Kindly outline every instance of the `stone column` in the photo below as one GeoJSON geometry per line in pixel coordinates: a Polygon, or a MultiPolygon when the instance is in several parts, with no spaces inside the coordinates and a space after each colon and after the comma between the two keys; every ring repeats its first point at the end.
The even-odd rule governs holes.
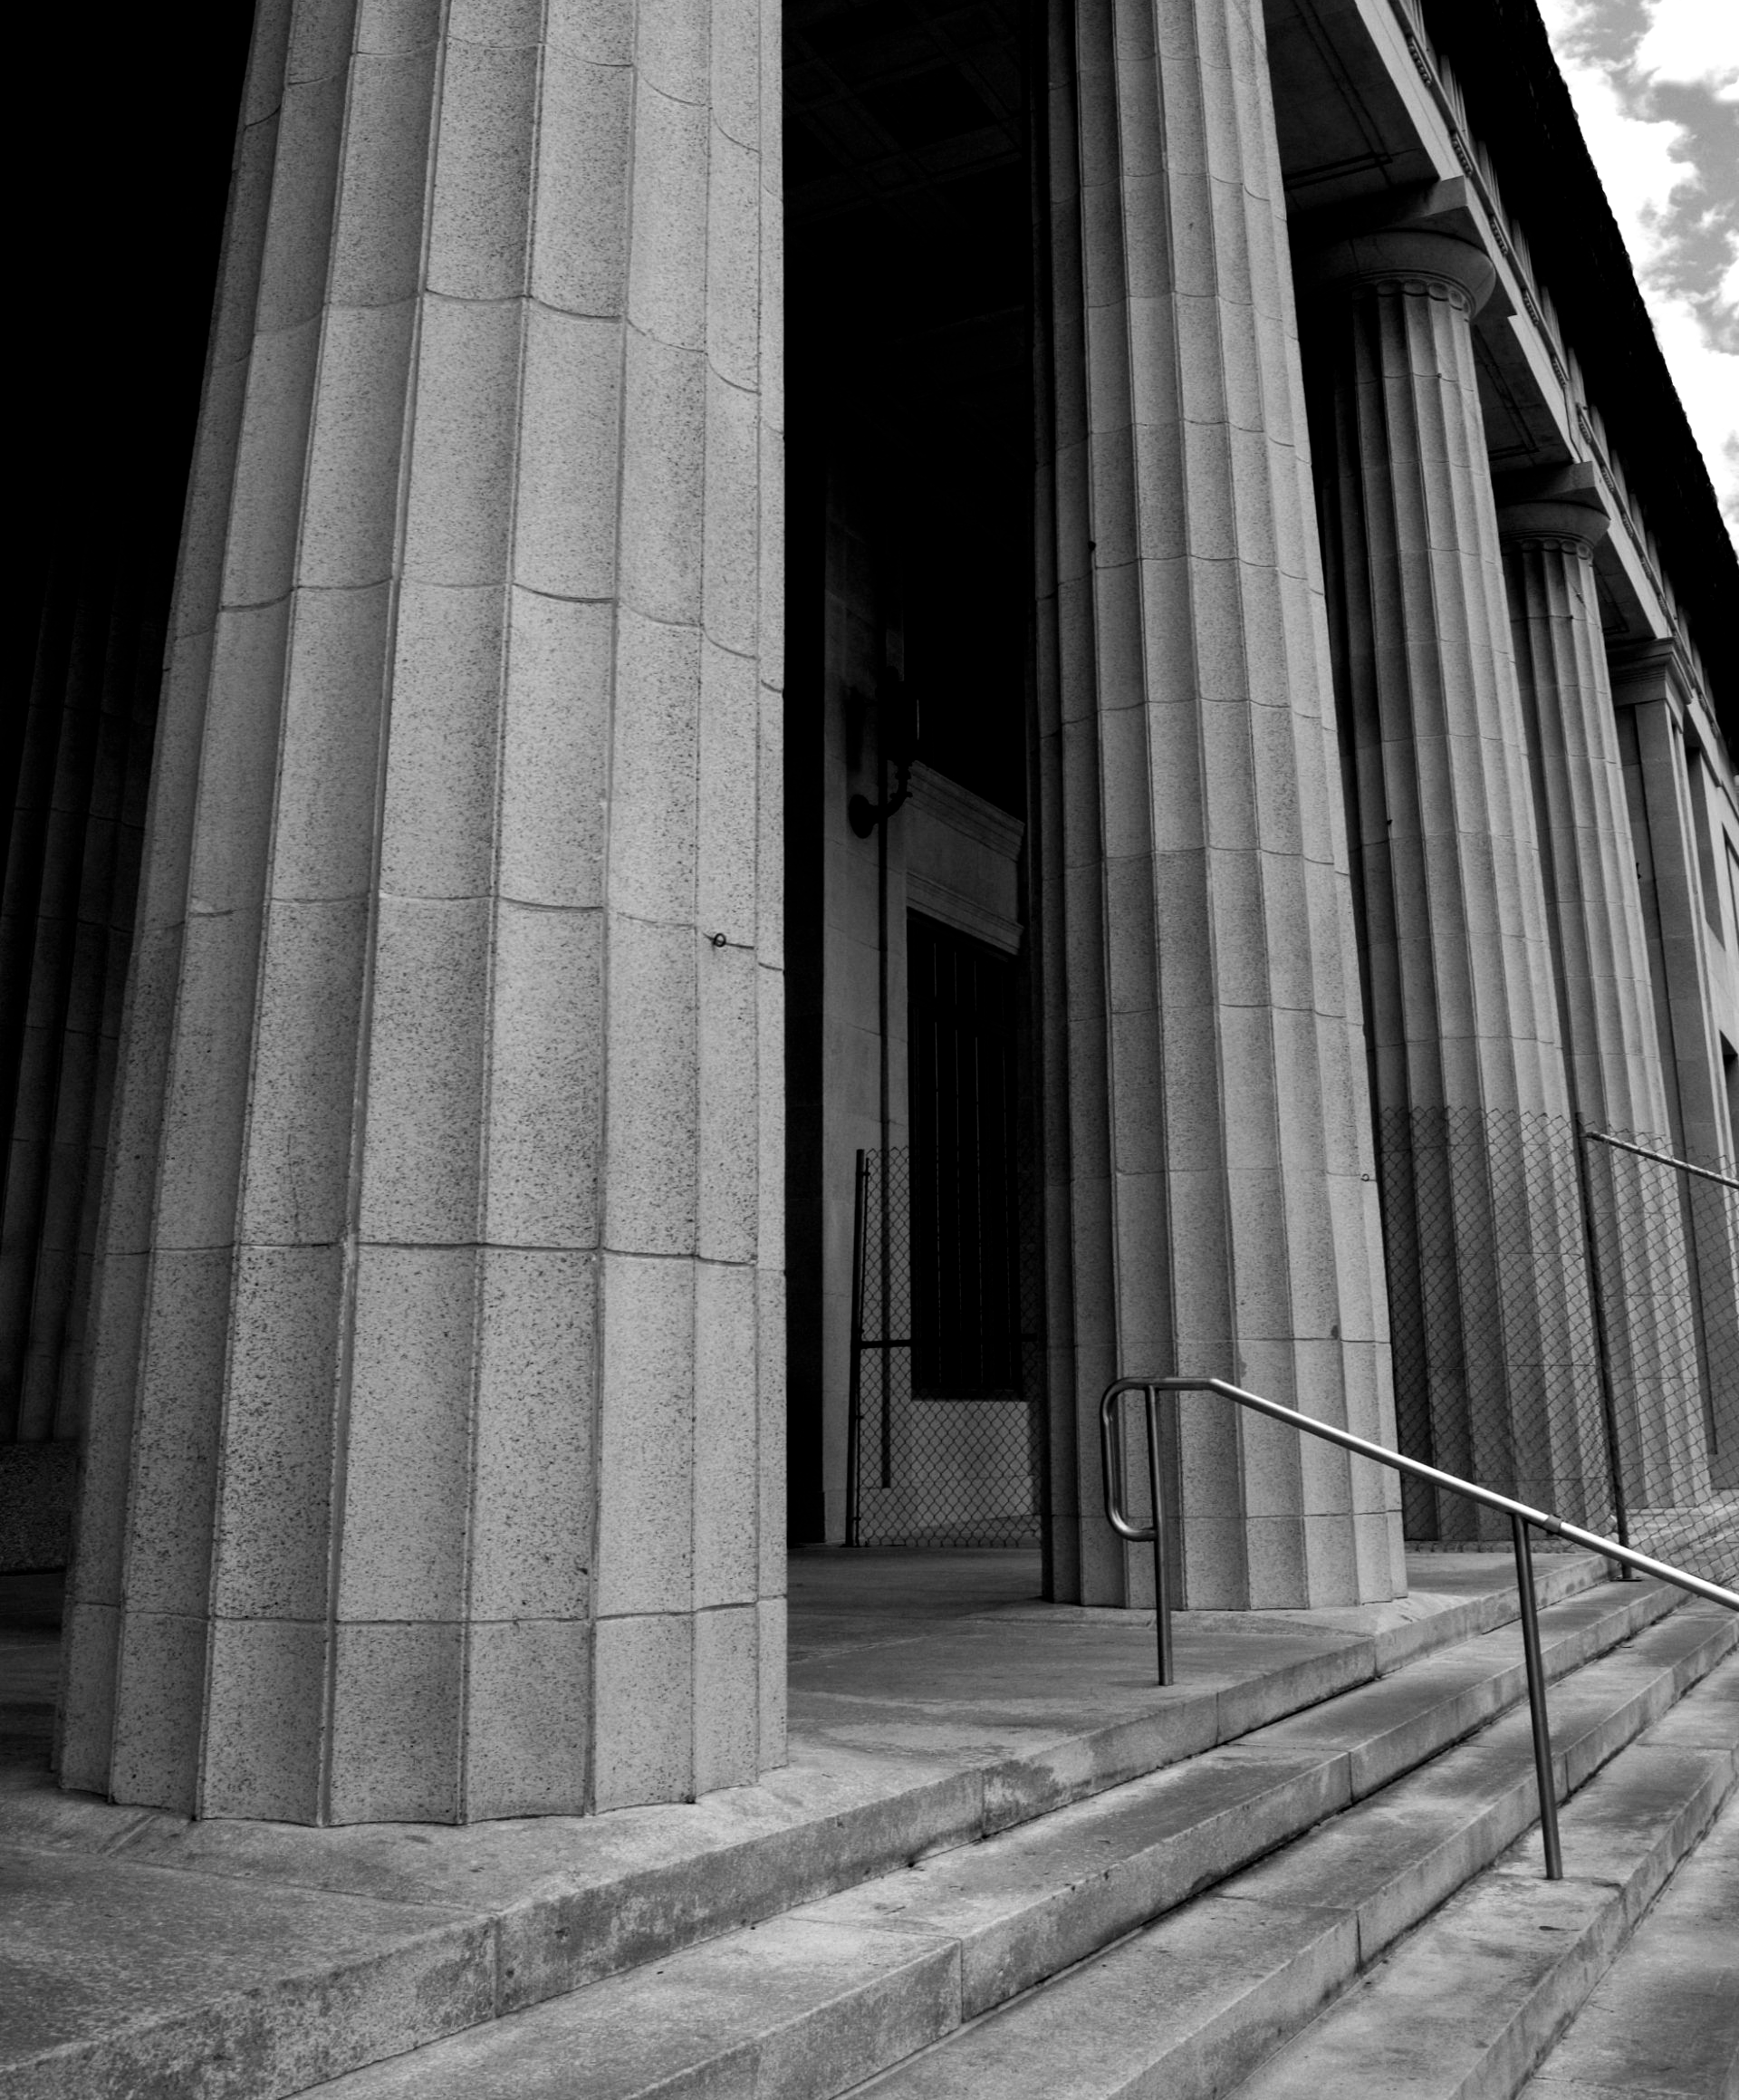
{"type": "MultiPolygon", "coordinates": [[[[1341,648],[1341,699],[1386,1194],[1398,1402],[1408,1446],[1496,1488],[1558,1493],[1598,1467],[1598,1362],[1580,1247],[1573,1132],[1554,995],[1550,921],[1475,372],[1471,321],[1495,282],[1484,251],[1439,231],[1410,226],[1346,238],[1311,258],[1312,279],[1323,289],[1331,463],[1324,506],[1341,648]],[[1583,1449],[1584,1415],[1597,1441],[1583,1449]]],[[[1437,1516],[1459,1528],[1472,1506],[1445,1501],[1437,1516]]]]}
{"type": "MultiPolygon", "coordinates": [[[[1727,1159],[1721,1054],[1708,989],[1712,978],[1711,934],[1704,907],[1684,725],[1693,672],[1671,643],[1631,650],[1612,669],[1630,813],[1654,978],[1657,1025],[1665,1056],[1674,1152],[1694,1162],[1719,1166],[1727,1159]]],[[[1699,1355],[1704,1421],[1698,1457],[1707,1461],[1710,1485],[1724,1492],[1739,1488],[1739,1398],[1711,1377],[1711,1365],[1739,1354],[1739,1251],[1734,1246],[1726,1192],[1687,1177],[1672,1192],[1678,1216],[1659,1238],[1657,1259],[1680,1285],[1679,1315],[1702,1330],[1699,1355]]],[[[1680,1499],[1695,1497],[1697,1469],[1680,1465],[1672,1485],[1680,1499]]]]}
{"type": "Polygon", "coordinates": [[[783,1758],[779,812],[776,195],[777,31],[773,12],[674,0],[620,14],[550,5],[264,0],[255,32],[170,639],[101,1245],[90,1440],[72,1594],[60,1769],[64,1784],[192,1813],[321,1821],[481,1818],[671,1800],[747,1779],[783,1758]]]}
{"type": "MultiPolygon", "coordinates": [[[[1055,573],[1042,582],[1041,798],[1035,853],[1045,911],[1043,949],[1056,1594],[1109,1604],[1149,1595],[1147,1550],[1121,1548],[1100,1514],[1097,1397],[1116,1373],[1216,1373],[1386,1441],[1393,1431],[1352,913],[1334,756],[1331,692],[1282,193],[1260,6],[1252,0],[1087,0],[1052,14],[1051,158],[1054,427],[1042,500],[1054,506],[1055,573]]],[[[1177,1408],[1174,1486],[1181,1509],[1183,1594],[1191,1606],[1308,1606],[1388,1597],[1404,1586],[1394,1478],[1205,1397],[1177,1408]]]]}
{"type": "Polygon", "coordinates": [[[1703,902],[1683,725],[1692,674],[1670,643],[1627,651],[1611,671],[1629,794],[1627,798],[1643,895],[1643,912],[1653,958],[1657,1032],[1663,1053],[1674,1149],[1686,1158],[1714,1164],[1726,1156],[1721,1058],[1706,987],[1710,980],[1709,930],[1703,902]]]}
{"type": "Polygon", "coordinates": [[[1552,496],[1501,487],[1498,515],[1515,661],[1532,759],[1548,908],[1552,915],[1571,1093],[1580,1113],[1598,1125],[1659,1142],[1668,1136],[1668,1116],[1617,728],[1595,587],[1591,552],[1609,529],[1607,515],[1587,471],[1553,477],[1572,486],[1552,496]]]}
{"type": "MultiPolygon", "coordinates": [[[[1667,1088],[1655,1022],[1640,897],[1591,556],[1609,525],[1590,467],[1554,471],[1542,487],[1502,484],[1498,514],[1518,679],[1530,748],[1571,1101],[1580,1121],[1669,1150],[1667,1088]]],[[[1629,1501],[1643,1506],[1699,1498],[1708,1484],[1697,1416],[1698,1367],[1662,1257],[1682,1242],[1678,1190],[1662,1170],[1612,1148],[1589,1147],[1586,1182],[1596,1211],[1609,1375],[1629,1501]]]]}

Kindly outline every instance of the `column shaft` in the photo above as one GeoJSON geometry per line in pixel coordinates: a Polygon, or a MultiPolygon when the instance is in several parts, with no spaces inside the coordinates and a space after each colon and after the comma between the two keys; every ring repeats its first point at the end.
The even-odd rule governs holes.
{"type": "Polygon", "coordinates": [[[264,0],[255,30],[170,639],[98,1286],[91,1425],[72,1596],[61,1768],[64,1783],[186,1811],[303,1820],[466,1819],[675,1799],[748,1778],[783,1758],[782,1431],[776,196],[777,41],[771,13],[684,0],[624,15],[264,0]]]}
{"type": "MultiPolygon", "coordinates": [[[[1707,994],[1711,975],[1685,741],[1671,650],[1652,651],[1623,666],[1617,680],[1622,712],[1619,724],[1656,990],[1656,1017],[1665,1055],[1675,1152],[1696,1163],[1727,1162],[1718,1038],[1707,994]]],[[[1659,1241],[1668,1261],[1676,1243],[1682,1248],[1687,1296],[1677,1309],[1701,1334],[1697,1344],[1705,1422],[1694,1460],[1706,1460],[1711,1486],[1725,1492],[1739,1487],[1739,1397],[1712,1376],[1712,1365],[1739,1354],[1739,1267],[1725,1192],[1693,1180],[1674,1192],[1678,1218],[1659,1241]]],[[[1681,1499],[1694,1498],[1696,1463],[1676,1465],[1673,1486],[1681,1499]]]]}
{"type": "MultiPolygon", "coordinates": [[[[1598,1356],[1581,1246],[1573,1132],[1556,1007],[1550,923],[1475,372],[1471,317],[1494,280],[1482,252],[1432,229],[1400,229],[1344,240],[1312,260],[1317,282],[1333,289],[1324,318],[1334,469],[1325,496],[1337,587],[1344,733],[1364,926],[1402,1431],[1409,1447],[1499,1488],[1528,1489],[1580,1508],[1586,1483],[1600,1478],[1598,1356]]],[[[1410,1514],[1423,1527],[1469,1526],[1466,1505],[1423,1498],[1410,1514]]]]}
{"type": "MultiPolygon", "coordinates": [[[[1350,887],[1333,755],[1332,705],[1280,178],[1260,8],[1242,0],[1087,0],[1053,18],[1052,108],[1053,444],[1043,495],[1054,506],[1055,574],[1044,583],[1038,857],[1043,871],[1056,1592],[1098,1603],[1138,1600],[1148,1577],[1098,1514],[1097,1393],[1117,1373],[1200,1372],[1231,1378],[1370,1436],[1393,1435],[1350,887]]],[[[1392,1479],[1206,1398],[1178,1406],[1176,1459],[1185,1595],[1194,1606],[1321,1604],[1392,1595],[1403,1584],[1392,1479]]]]}
{"type": "MultiPolygon", "coordinates": [[[[1641,903],[1591,559],[1608,520],[1583,502],[1537,500],[1505,503],[1499,514],[1519,684],[1529,736],[1571,1096],[1579,1120],[1665,1149],[1670,1146],[1667,1091],[1655,1023],[1641,903]]],[[[1681,1193],[1659,1170],[1611,1148],[1589,1147],[1585,1174],[1596,1217],[1609,1380],[1629,1501],[1643,1507],[1700,1499],[1707,1489],[1696,1347],[1680,1315],[1664,1252],[1682,1244],[1681,1193]]]]}
{"type": "Polygon", "coordinates": [[[1580,1113],[1599,1125],[1659,1142],[1668,1137],[1668,1116],[1616,722],[1596,594],[1591,552],[1607,527],[1603,514],[1571,504],[1537,502],[1506,506],[1500,513],[1512,635],[1536,789],[1548,905],[1552,916],[1571,1095],[1580,1113]]]}

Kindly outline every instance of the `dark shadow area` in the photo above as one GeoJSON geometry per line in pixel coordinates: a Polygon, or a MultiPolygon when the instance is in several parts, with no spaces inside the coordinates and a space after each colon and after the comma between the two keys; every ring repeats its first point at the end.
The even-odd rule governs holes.
{"type": "Polygon", "coordinates": [[[821,1423],[822,866],[830,824],[825,709],[844,706],[850,749],[880,757],[880,790],[870,760],[870,799],[896,789],[898,763],[917,758],[1015,816],[1025,814],[1025,722],[1033,612],[1033,313],[1035,221],[1029,135],[1029,19],[1019,0],[962,8],[886,0],[797,0],[785,14],[785,180],[787,205],[788,636],[786,725],[790,1536],[799,1542],[823,1536],[821,1423]],[[857,608],[865,641],[853,658],[827,626],[829,596],[857,608]]]}

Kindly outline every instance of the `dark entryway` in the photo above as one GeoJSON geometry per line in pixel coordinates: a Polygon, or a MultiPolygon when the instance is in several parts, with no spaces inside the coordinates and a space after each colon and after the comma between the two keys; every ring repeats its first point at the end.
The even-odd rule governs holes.
{"type": "Polygon", "coordinates": [[[915,913],[907,928],[910,1144],[860,1153],[855,1217],[848,1542],[863,1545],[1009,1546],[1038,1543],[1042,1527],[1043,1413],[1042,1310],[1036,1195],[1019,1084],[1023,1002],[1019,971],[1012,957],[915,913]]]}
{"type": "Polygon", "coordinates": [[[908,924],[908,950],[911,1145],[912,1382],[917,1397],[966,1400],[1023,1397],[1021,1257],[1023,1242],[1022,1156],[1015,1050],[1021,1026],[1014,960],[959,933],[914,914],[908,924]]]}
{"type": "Polygon", "coordinates": [[[1025,963],[905,914],[884,871],[910,813],[886,815],[882,836],[845,833],[848,800],[889,809],[915,761],[1015,820],[1025,818],[1033,617],[1034,299],[1039,270],[1028,14],[1021,0],[961,6],[927,0],[793,0],[785,14],[786,370],[788,395],[786,821],[790,1538],[798,1544],[843,1535],[845,1273],[855,1153],[919,1163],[899,1229],[918,1282],[915,1372],[923,1392],[1023,1404],[1012,1204],[1022,1096],[1015,1049],[1026,996],[1025,963]],[[881,910],[841,902],[841,868],[882,850],[881,910]],[[838,1104],[853,1084],[870,1099],[847,1132],[838,1104]],[[974,1063],[969,1086],[941,1069],[960,1055],[974,1063]],[[908,997],[898,957],[910,925],[908,997]],[[928,1047],[898,1041],[908,1018],[928,1047]]]}

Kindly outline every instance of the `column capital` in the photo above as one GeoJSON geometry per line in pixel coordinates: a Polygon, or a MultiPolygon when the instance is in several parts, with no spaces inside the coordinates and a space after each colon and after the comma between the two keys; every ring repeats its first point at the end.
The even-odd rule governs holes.
{"type": "Polygon", "coordinates": [[[1675,722],[1681,722],[1696,686],[1681,645],[1672,637],[1620,644],[1608,650],[1614,704],[1618,708],[1642,708],[1652,704],[1665,707],[1675,722]]]}
{"type": "Polygon", "coordinates": [[[1587,462],[1575,462],[1567,466],[1534,470],[1501,477],[1495,485],[1499,530],[1505,544],[1544,544],[1586,557],[1609,531],[1611,520],[1594,467],[1587,462]]]}
{"type": "Polygon", "coordinates": [[[1398,226],[1344,235],[1331,240],[1301,258],[1300,276],[1317,290],[1343,292],[1353,298],[1382,284],[1396,284],[1427,296],[1447,297],[1471,316],[1483,307],[1497,284],[1497,271],[1483,249],[1465,240],[1425,226],[1398,226]]]}

